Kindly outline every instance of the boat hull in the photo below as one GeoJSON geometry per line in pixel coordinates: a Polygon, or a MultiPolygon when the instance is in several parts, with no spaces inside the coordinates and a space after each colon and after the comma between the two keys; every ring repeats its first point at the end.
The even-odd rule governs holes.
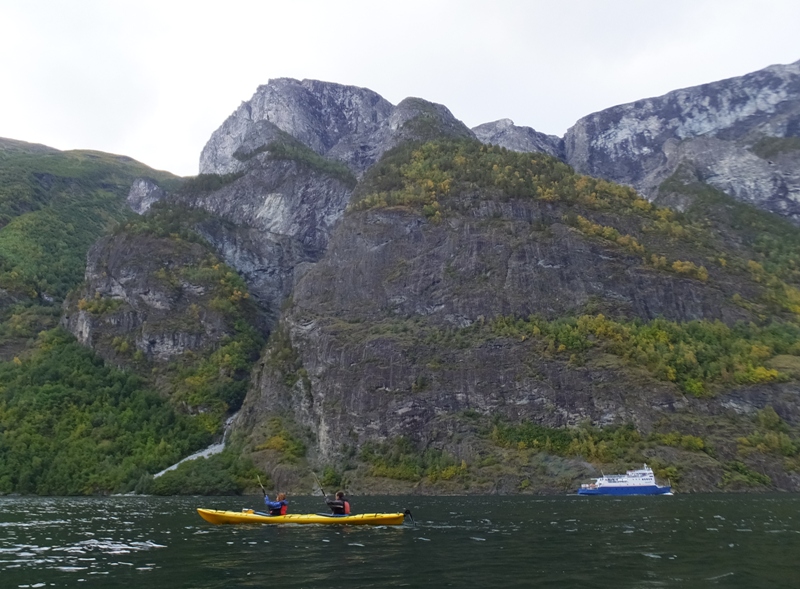
{"type": "Polygon", "coordinates": [[[593,489],[585,488],[578,489],[577,495],[607,495],[616,496],[639,495],[663,495],[671,493],[671,486],[665,486],[647,485],[649,486],[638,486],[602,487],[593,489]]]}
{"type": "Polygon", "coordinates": [[[338,516],[323,514],[289,514],[281,516],[271,516],[257,513],[252,510],[248,510],[239,512],[198,508],[199,515],[206,521],[213,524],[305,524],[336,525],[402,525],[404,521],[404,513],[381,513],[361,514],[345,516],[338,516]]]}

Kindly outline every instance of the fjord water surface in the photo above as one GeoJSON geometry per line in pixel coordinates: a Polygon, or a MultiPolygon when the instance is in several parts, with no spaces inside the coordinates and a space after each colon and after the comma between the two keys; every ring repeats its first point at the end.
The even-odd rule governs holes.
{"type": "MultiPolygon", "coordinates": [[[[0,498],[0,587],[193,588],[274,587],[282,589],[304,588],[421,587],[549,587],[634,588],[667,587],[800,588],[800,495],[679,495],[672,497],[353,497],[357,512],[395,511],[410,507],[418,524],[399,527],[296,526],[213,526],[197,516],[196,507],[238,510],[259,505],[261,497],[226,497],[0,498]]],[[[322,504],[319,498],[301,497],[291,500],[291,512],[316,512],[322,504]]]]}

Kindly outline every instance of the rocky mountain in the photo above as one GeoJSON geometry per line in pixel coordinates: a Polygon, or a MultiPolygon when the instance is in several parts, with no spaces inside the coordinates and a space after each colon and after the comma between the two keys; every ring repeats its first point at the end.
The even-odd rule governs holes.
{"type": "MultiPolygon", "coordinates": [[[[178,244],[172,227],[159,238],[137,232],[105,235],[136,218],[125,202],[135,178],[145,177],[168,193],[182,183],[178,177],[154,170],[125,156],[91,151],[63,151],[19,141],[0,139],[0,466],[0,494],[78,495],[133,491],[141,477],[209,444],[227,408],[242,403],[250,364],[240,373],[232,363],[242,357],[237,348],[248,350],[246,338],[239,333],[229,304],[219,311],[221,280],[241,281],[234,271],[202,267],[214,253],[198,242],[178,244]],[[183,285],[205,288],[205,297],[192,289],[197,317],[171,317],[163,304],[179,299],[183,285]],[[83,321],[75,321],[76,331],[86,334],[86,348],[58,324],[83,314],[83,321]],[[157,356],[184,344],[192,347],[182,356],[174,356],[169,370],[157,356]],[[89,284],[83,285],[88,251],[114,253],[111,258],[89,257],[89,284]],[[196,334],[217,329],[213,344],[204,348],[196,334]],[[138,341],[148,344],[153,340],[152,363],[136,346],[138,341]],[[64,299],[77,311],[60,316],[64,299]],[[162,389],[175,392],[173,404],[162,389]],[[175,242],[174,256],[164,253],[175,242]],[[146,281],[159,289],[141,288],[146,281]],[[188,394],[186,378],[193,384],[188,394]]],[[[257,355],[261,340],[251,347],[257,355]]]]}
{"type": "Polygon", "coordinates": [[[227,324],[223,314],[210,307],[212,289],[202,281],[192,280],[184,270],[201,266],[210,252],[200,244],[148,235],[122,234],[99,239],[89,252],[84,284],[67,306],[68,312],[63,319],[64,324],[82,343],[100,351],[105,357],[128,356],[136,352],[155,361],[168,361],[189,351],[198,352],[216,347],[223,338],[232,332],[232,325],[227,324]],[[194,314],[194,321],[181,322],[179,318],[194,314]],[[175,278],[173,273],[186,275],[175,278]]]}
{"type": "Polygon", "coordinates": [[[680,167],[690,171],[699,180],[740,200],[793,219],[799,219],[800,179],[797,152],[800,147],[800,61],[789,65],[778,65],[744,76],[671,92],[663,96],[614,107],[584,117],[569,130],[564,138],[567,161],[579,172],[631,185],[651,199],[659,196],[659,186],[680,167]]]}
{"type": "Polygon", "coordinates": [[[96,243],[89,253],[84,283],[66,300],[62,324],[109,363],[141,375],[185,413],[201,420],[207,432],[219,434],[223,419],[240,406],[230,437],[229,451],[249,458],[284,489],[308,490],[311,469],[324,473],[327,485],[374,492],[523,492],[568,490],[601,465],[608,470],[646,461],[684,490],[800,489],[800,231],[792,224],[797,156],[797,63],[625,105],[583,118],[561,140],[503,120],[468,129],[443,106],[412,97],[394,106],[370,90],[308,80],[274,79],[238,108],[212,136],[201,154],[201,174],[178,185],[145,179],[133,183],[127,203],[140,215],[96,243]]]}
{"type": "Polygon", "coordinates": [[[245,280],[250,291],[274,321],[284,300],[292,293],[295,268],[318,260],[326,250],[330,234],[350,199],[354,179],[343,166],[330,171],[322,167],[315,167],[316,160],[308,156],[314,153],[307,148],[302,153],[309,158],[306,162],[288,158],[277,159],[270,151],[260,153],[247,162],[246,173],[217,189],[206,191],[183,191],[173,202],[209,213],[207,220],[197,225],[196,229],[245,280]]]}
{"type": "Polygon", "coordinates": [[[415,98],[409,98],[394,106],[374,92],[366,89],[318,81],[281,78],[259,87],[251,100],[242,104],[213,134],[200,155],[200,174],[226,174],[244,170],[243,158],[268,145],[280,130],[287,133],[318,154],[344,163],[358,176],[376,162],[384,152],[405,140],[443,134],[461,137],[472,137],[471,131],[453,116],[446,107],[415,98]]]}
{"type": "Polygon", "coordinates": [[[650,199],[659,198],[675,207],[684,208],[687,204],[666,193],[659,195],[659,186],[679,169],[739,200],[795,220],[800,183],[796,152],[800,147],[800,62],[788,65],[776,65],[748,75],[676,91],[663,96],[610,108],[581,118],[562,138],[546,135],[503,119],[467,130],[444,107],[409,98],[395,107],[370,90],[307,80],[277,79],[262,87],[216,131],[204,149],[200,161],[201,173],[226,174],[244,169],[237,156],[254,152],[270,142],[275,129],[285,131],[319,154],[341,161],[360,177],[386,151],[407,137],[399,129],[408,121],[426,114],[439,121],[439,132],[448,131],[455,136],[473,136],[484,142],[514,150],[546,153],[566,161],[579,172],[630,185],[650,199]]]}
{"type": "Polygon", "coordinates": [[[181,211],[178,219],[173,212],[156,206],[147,218],[130,222],[113,234],[97,241],[88,253],[84,283],[65,300],[61,324],[110,364],[147,375],[152,386],[161,391],[186,412],[215,418],[206,426],[214,434],[221,420],[239,407],[244,397],[250,364],[257,356],[262,341],[258,333],[268,330],[264,314],[250,298],[242,278],[219,259],[209,244],[193,231],[186,229],[188,215],[192,224],[201,223],[206,216],[195,211],[181,211]]]}
{"type": "Polygon", "coordinates": [[[560,157],[578,172],[632,186],[647,197],[681,210],[688,206],[686,199],[659,189],[662,183],[678,171],[744,202],[797,221],[800,217],[800,175],[798,153],[800,149],[800,61],[787,65],[775,65],[747,75],[671,92],[663,96],[612,107],[583,117],[561,139],[540,134],[527,127],[516,127],[507,119],[473,128],[479,140],[519,151],[537,151],[560,157]]]}
{"type": "MultiPolygon", "coordinates": [[[[318,261],[326,250],[330,235],[348,203],[357,178],[385,152],[405,142],[426,140],[431,137],[473,138],[474,134],[444,107],[416,98],[407,98],[395,107],[370,90],[342,85],[305,80],[277,79],[259,88],[251,100],[241,105],[210,138],[200,157],[200,182],[170,196],[170,202],[209,213],[208,219],[194,227],[241,276],[274,324],[283,301],[291,295],[296,270],[318,261]],[[202,185],[202,179],[223,175],[224,181],[202,185]]],[[[165,196],[158,186],[144,179],[133,186],[127,200],[138,213],[165,196]]]]}
{"type": "Polygon", "coordinates": [[[176,177],[150,168],[125,156],[89,151],[60,151],[46,146],[0,138],[0,360],[10,360],[29,346],[29,338],[58,322],[58,307],[69,291],[80,283],[86,264],[86,252],[97,239],[103,236],[110,226],[132,216],[124,197],[137,177],[147,176],[168,189],[175,186],[176,177]]]}

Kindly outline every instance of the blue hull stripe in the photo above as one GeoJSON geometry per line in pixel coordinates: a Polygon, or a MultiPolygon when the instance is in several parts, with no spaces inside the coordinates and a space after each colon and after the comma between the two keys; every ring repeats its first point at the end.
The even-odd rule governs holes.
{"type": "Polygon", "coordinates": [[[639,486],[617,487],[606,487],[595,489],[578,489],[577,493],[581,495],[656,495],[669,493],[672,487],[666,486],[662,487],[652,486],[639,486]]]}

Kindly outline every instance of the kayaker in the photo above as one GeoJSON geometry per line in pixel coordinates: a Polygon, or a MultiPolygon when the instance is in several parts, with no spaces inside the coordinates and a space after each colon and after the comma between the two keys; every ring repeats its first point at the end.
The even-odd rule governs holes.
{"type": "Polygon", "coordinates": [[[280,515],[286,515],[288,508],[288,503],[285,493],[279,493],[277,496],[276,501],[271,501],[266,493],[264,493],[264,502],[271,516],[280,515]]]}
{"type": "Polygon", "coordinates": [[[333,515],[350,515],[350,505],[349,501],[345,496],[343,491],[338,491],[335,495],[335,500],[326,500],[326,502],[332,511],[333,515]]]}

